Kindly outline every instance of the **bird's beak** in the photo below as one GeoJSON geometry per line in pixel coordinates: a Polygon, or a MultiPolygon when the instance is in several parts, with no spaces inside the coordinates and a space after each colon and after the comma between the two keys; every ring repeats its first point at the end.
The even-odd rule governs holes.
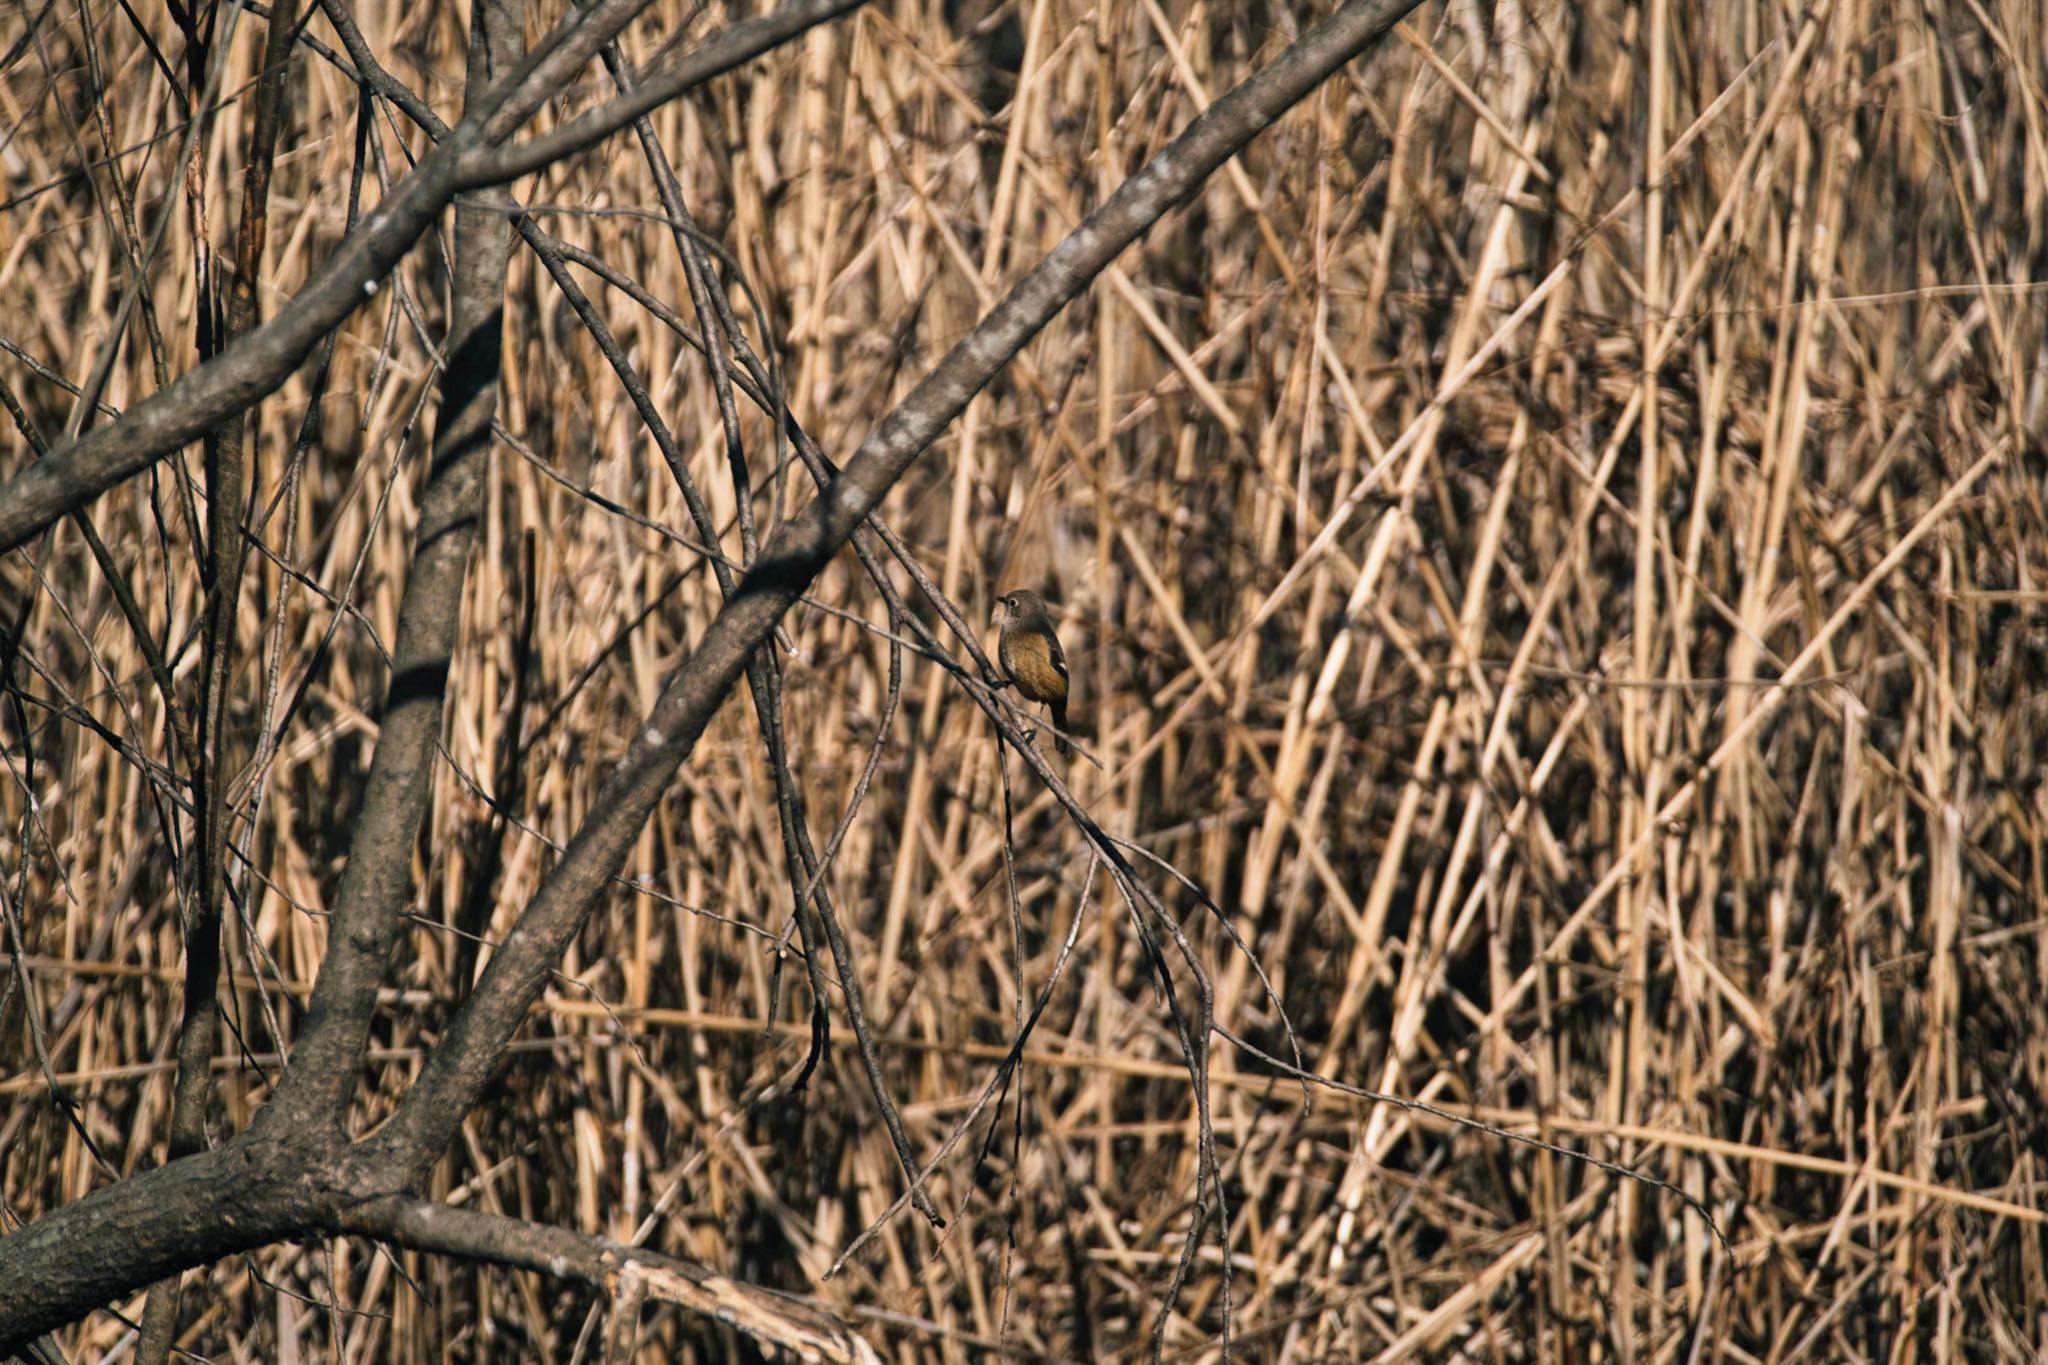
{"type": "Polygon", "coordinates": [[[999,624],[1005,619],[1007,610],[1006,603],[1000,598],[995,602],[991,617],[991,622],[999,624]]]}

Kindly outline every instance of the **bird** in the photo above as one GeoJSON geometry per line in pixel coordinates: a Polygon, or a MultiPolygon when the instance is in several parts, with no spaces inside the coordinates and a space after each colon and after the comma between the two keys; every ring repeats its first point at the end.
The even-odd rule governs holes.
{"type": "Polygon", "coordinates": [[[1067,729],[1066,705],[1069,693],[1069,674],[1064,655],[1043,599],[1034,591],[1017,589],[999,597],[1002,621],[998,655],[1002,671],[1026,699],[1049,705],[1058,754],[1065,758],[1071,751],[1063,732],[1067,729]]]}

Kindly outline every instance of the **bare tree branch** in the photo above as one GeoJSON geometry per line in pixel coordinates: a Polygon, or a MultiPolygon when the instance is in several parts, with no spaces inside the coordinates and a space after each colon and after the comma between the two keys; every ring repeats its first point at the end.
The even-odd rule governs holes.
{"type": "Polygon", "coordinates": [[[337,1148],[302,1139],[289,1145],[252,1139],[246,1134],[220,1147],[195,1154],[102,1188],[35,1221],[0,1242],[0,1360],[39,1334],[62,1326],[145,1283],[252,1248],[325,1228],[343,1199],[354,1197],[338,1180],[337,1148]]]}
{"type": "MultiPolygon", "coordinates": [[[[1211,107],[1030,272],[879,425],[835,479],[770,540],[630,742],[553,871],[521,916],[389,1122],[351,1147],[332,1123],[294,1123],[333,1104],[332,1077],[358,1054],[362,990],[385,966],[390,929],[372,914],[379,897],[363,896],[362,915],[336,925],[320,986],[340,1007],[312,1022],[281,1093],[252,1129],[226,1144],[86,1196],[0,1243],[0,1351],[9,1350],[138,1283],[283,1238],[339,1229],[380,1198],[402,1194],[439,1155],[489,1083],[527,1011],[680,765],[785,612],[936,436],[1069,300],[1245,143],[1406,13],[1413,0],[1352,0],[1211,107]]],[[[46,525],[125,459],[141,465],[188,438],[175,433],[269,391],[294,362],[285,352],[318,339],[320,307],[347,315],[334,291],[390,253],[372,280],[402,251],[391,221],[417,213],[407,244],[432,218],[427,205],[454,192],[449,151],[479,144],[474,113],[394,191],[392,207],[377,214],[330,265],[278,322],[242,343],[261,377],[246,384],[211,365],[106,429],[121,438],[53,457],[17,479],[7,495],[29,486],[37,512],[0,502],[0,540],[46,525]]],[[[626,0],[601,1],[487,96],[506,109],[515,91],[568,50],[594,51],[590,35],[620,18],[626,0]]],[[[1193,1019],[1173,1008],[1208,1133],[1206,1066],[1208,984],[1190,958],[1203,998],[1193,1019]]],[[[1193,950],[1098,829],[1090,831],[1138,913],[1142,902],[1187,957],[1193,950]]],[[[1212,1140],[1203,1153],[1212,1204],[1198,1198],[1197,1231],[1222,1204],[1212,1140]]],[[[451,535],[459,520],[421,531],[422,557],[451,535]]],[[[393,694],[419,685],[401,648],[393,694]]],[[[1165,965],[1141,916],[1137,923],[1158,972],[1165,965]]],[[[731,33],[709,46],[733,54],[731,33]]]]}
{"type": "MultiPolygon", "coordinates": [[[[880,1365],[876,1350],[846,1326],[809,1307],[719,1275],[706,1268],[604,1238],[586,1236],[561,1228],[473,1210],[396,1197],[378,1200],[351,1211],[343,1220],[343,1229],[411,1248],[521,1269],[584,1283],[615,1299],[622,1310],[639,1297],[668,1302],[737,1330],[763,1347],[780,1350],[801,1361],[880,1365]]],[[[629,1342],[633,1328],[629,1321],[621,1325],[629,1342]]]]}
{"type": "MultiPolygon", "coordinates": [[[[14,548],[58,518],[205,433],[226,415],[243,410],[280,386],[328,331],[341,323],[367,298],[456,195],[513,177],[464,170],[464,157],[508,136],[645,7],[649,0],[601,0],[587,9],[574,10],[526,61],[477,99],[459,126],[403,180],[273,319],[163,391],[127,410],[119,420],[59,449],[0,488],[0,552],[14,548]]],[[[858,0],[793,0],[768,16],[734,25],[676,62],[660,86],[671,99],[849,9],[858,0]]],[[[630,122],[636,111],[618,109],[608,132],[630,122]]]]}
{"type": "Polygon", "coordinates": [[[1386,32],[1414,0],[1352,0],[1216,103],[1080,225],[1012,290],[880,424],[832,484],[777,533],[662,694],[601,789],[586,819],[390,1121],[365,1143],[364,1158],[373,1165],[395,1160],[417,1171],[433,1160],[491,1080],[504,1047],[680,765],[781,617],[926,447],[1043,326],[1103,269],[1235,152],[1339,66],[1386,32]]]}
{"type": "MultiPolygon", "coordinates": [[[[193,912],[185,926],[186,969],[182,1018],[176,1042],[177,1070],[168,1154],[173,1160],[206,1147],[212,1058],[219,1030],[222,917],[230,895],[228,858],[229,716],[248,540],[244,525],[252,478],[245,458],[251,410],[226,415],[205,440],[208,526],[202,580],[207,590],[198,750],[192,757],[199,814],[193,912]]],[[[199,241],[202,355],[251,331],[257,315],[255,292],[267,236],[270,184],[284,112],[284,83],[296,13],[295,0],[281,0],[269,17],[265,59],[244,175],[234,278],[224,312],[224,328],[218,342],[209,336],[219,301],[210,245],[199,241]]],[[[151,1287],[136,1356],[141,1365],[158,1365],[168,1357],[177,1321],[178,1283],[174,1278],[151,1287]]]]}
{"type": "MultiPolygon", "coordinates": [[[[512,242],[504,210],[509,197],[501,192],[457,208],[452,317],[439,423],[394,645],[394,661],[380,735],[336,904],[328,945],[293,1062],[258,1123],[341,1124],[367,1037],[378,986],[387,970],[409,891],[414,842],[431,793],[449,666],[457,638],[468,562],[482,508],[483,480],[502,367],[503,295],[512,242]]],[[[519,17],[499,0],[473,12],[468,88],[481,96],[518,55],[519,17]]]]}

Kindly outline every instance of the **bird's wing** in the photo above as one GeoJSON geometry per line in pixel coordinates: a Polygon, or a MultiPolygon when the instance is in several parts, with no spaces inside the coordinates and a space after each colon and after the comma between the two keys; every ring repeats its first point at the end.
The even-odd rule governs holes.
{"type": "Polygon", "coordinates": [[[1051,665],[1063,681],[1069,681],[1069,670],[1056,632],[1048,626],[1045,635],[1051,665]]]}

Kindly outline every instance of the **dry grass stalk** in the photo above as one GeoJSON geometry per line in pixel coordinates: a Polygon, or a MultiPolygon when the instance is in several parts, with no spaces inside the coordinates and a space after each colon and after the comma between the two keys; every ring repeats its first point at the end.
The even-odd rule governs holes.
{"type": "MultiPolygon", "coordinates": [[[[2036,1360],[2047,1354],[2048,961],[2043,293],[2048,264],[2048,21],[2020,2],[1526,6],[1439,6],[1310,97],[1052,324],[895,489],[883,517],[973,622],[1010,586],[1042,586],[1061,606],[1082,747],[1066,778],[1098,823],[1186,871],[1256,950],[1315,1071],[1558,1141],[1668,1181],[1716,1211],[1735,1256],[1677,1196],[1392,1106],[1296,1090],[1220,1039],[1210,1073],[1239,1355],[1257,1359],[2036,1360]]],[[[1188,1235],[1200,1164],[1194,1087],[1130,918],[1103,886],[1007,1094],[929,1182],[948,1229],[892,1220],[837,1278],[822,1275],[906,1186],[843,1026],[805,1097],[755,1101],[804,1055],[810,995],[797,962],[773,983],[792,879],[754,711],[724,708],[571,949],[500,1082],[419,1192],[432,1201],[645,1245],[815,1302],[899,1360],[1140,1354],[1188,1235]]],[[[791,412],[839,459],[1015,279],[1298,23],[1285,8],[1164,0],[905,0],[873,7],[648,116],[700,233],[759,293],[791,412]]],[[[201,699],[203,473],[195,456],[107,493],[88,515],[161,658],[150,660],[80,523],[0,559],[0,621],[26,611],[1,737],[0,869],[13,962],[0,998],[0,1220],[10,1229],[165,1158],[189,905],[171,846],[199,836],[165,780],[201,699]]],[[[355,1124],[384,1120],[722,596],[687,510],[616,375],[533,252],[510,261],[504,383],[493,450],[406,938],[380,1001],[355,1124]]],[[[263,405],[248,437],[256,508],[229,697],[240,910],[226,913],[213,1137],[247,1126],[317,974],[388,681],[448,322],[446,260],[430,238],[341,330],[303,467],[289,460],[315,386],[310,365],[263,405]]],[[[890,639],[913,636],[846,555],[787,619],[780,699],[793,770],[822,850],[870,759],[877,775],[820,884],[846,925],[910,1151],[927,1160],[985,1088],[1077,921],[1090,851],[1041,786],[1015,770],[1010,850],[992,732],[958,680],[890,639]]],[[[194,218],[230,249],[265,25],[245,18],[226,51],[191,214],[176,112],[150,47],[120,9],[31,7],[3,23],[0,375],[23,422],[56,439],[121,319],[103,402],[124,411],[194,365],[194,218]],[[134,305],[127,248],[166,225],[134,305]]],[[[736,1340],[650,1286],[636,1339],[591,1325],[597,1297],[524,1268],[467,1264],[343,1237],[269,1248],[187,1279],[181,1347],[218,1359],[590,1358],[724,1359],[736,1340]]],[[[730,558],[810,498],[812,482],[744,398],[731,411],[752,490],[736,496],[717,387],[699,356],[589,258],[701,328],[655,172],[626,135],[515,187],[642,378],[730,558]]],[[[360,125],[354,82],[299,48],[255,300],[271,314],[340,240],[360,125]]],[[[445,6],[355,8],[378,59],[449,120],[459,108],[467,35],[445,6]]],[[[1257,975],[1181,882],[1136,862],[1214,977],[1216,1020],[1276,1056],[1286,1040],[1257,975]]],[[[1164,1333],[1167,1355],[1213,1355],[1226,1282],[1212,1224],[1164,1333]]],[[[429,142],[376,106],[363,212],[429,142]]],[[[63,1336],[73,1359],[121,1349],[141,1296],[63,1336]]],[[[621,41],[638,67],[693,8],[664,2],[621,41]]],[[[596,64],[538,116],[543,132],[612,93],[596,64]]],[[[772,349],[737,287],[722,300],[757,351],[772,349]]],[[[182,60],[172,18],[146,13],[155,52],[182,60]]]]}

